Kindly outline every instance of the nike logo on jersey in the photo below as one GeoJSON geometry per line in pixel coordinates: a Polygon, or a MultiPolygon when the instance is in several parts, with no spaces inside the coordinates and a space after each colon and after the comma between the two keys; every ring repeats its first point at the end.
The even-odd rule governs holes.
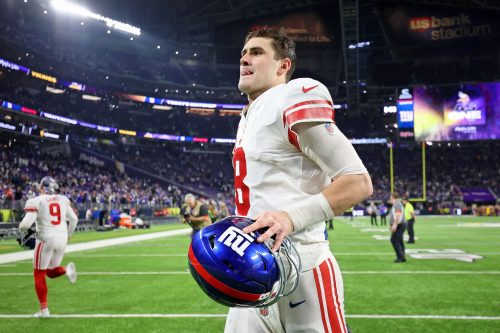
{"type": "Polygon", "coordinates": [[[294,308],[306,302],[306,300],[303,300],[303,301],[296,303],[292,303],[290,300],[289,304],[290,308],[294,308]]]}
{"type": "Polygon", "coordinates": [[[317,85],[313,86],[308,88],[305,88],[303,85],[302,89],[303,93],[306,93],[316,88],[317,87],[319,86],[317,85]]]}

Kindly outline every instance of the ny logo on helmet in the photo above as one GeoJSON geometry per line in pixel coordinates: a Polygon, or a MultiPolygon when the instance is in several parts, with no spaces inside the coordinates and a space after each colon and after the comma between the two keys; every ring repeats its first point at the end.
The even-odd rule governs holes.
{"type": "Polygon", "coordinates": [[[222,233],[218,240],[220,242],[234,250],[238,254],[242,257],[244,254],[245,249],[249,246],[254,239],[250,235],[246,234],[238,228],[231,226],[222,233]]]}

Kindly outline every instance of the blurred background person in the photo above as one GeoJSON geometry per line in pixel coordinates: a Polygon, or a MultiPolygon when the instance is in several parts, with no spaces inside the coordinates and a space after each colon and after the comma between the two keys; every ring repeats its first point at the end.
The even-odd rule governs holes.
{"type": "Polygon", "coordinates": [[[386,218],[386,217],[388,213],[388,209],[384,202],[382,202],[379,206],[380,217],[380,221],[381,225],[387,225],[386,218]]]}
{"type": "Polygon", "coordinates": [[[404,207],[397,192],[393,192],[390,197],[390,201],[392,205],[391,211],[390,222],[390,229],[392,233],[390,239],[397,256],[394,262],[399,263],[406,261],[405,254],[405,250],[403,238],[404,233],[406,229],[406,223],[404,219],[404,207]]]}
{"type": "Polygon", "coordinates": [[[413,244],[415,243],[414,225],[415,221],[414,207],[409,201],[407,197],[404,197],[402,201],[404,205],[404,215],[405,219],[407,222],[407,229],[409,237],[408,242],[406,243],[413,244]]]}
{"type": "Polygon", "coordinates": [[[198,231],[212,223],[211,219],[209,215],[208,207],[200,201],[196,199],[194,195],[189,193],[184,196],[184,204],[182,208],[182,214],[184,218],[184,223],[188,223],[193,229],[191,237],[198,231]]]}
{"type": "Polygon", "coordinates": [[[367,209],[367,213],[368,213],[370,217],[370,221],[372,226],[374,225],[377,226],[377,207],[373,201],[372,201],[368,207],[367,209]]]}

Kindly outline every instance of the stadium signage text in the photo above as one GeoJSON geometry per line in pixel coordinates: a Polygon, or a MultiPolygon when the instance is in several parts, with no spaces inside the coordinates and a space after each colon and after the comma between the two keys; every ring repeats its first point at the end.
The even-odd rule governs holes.
{"type": "Polygon", "coordinates": [[[83,153],[80,153],[79,159],[88,163],[96,166],[103,167],[105,163],[97,158],[93,156],[88,155],[82,152],[83,153]]]}
{"type": "Polygon", "coordinates": [[[435,41],[442,40],[456,39],[490,35],[492,30],[490,25],[486,24],[482,25],[473,25],[470,15],[462,13],[458,16],[442,17],[431,16],[427,17],[417,17],[410,19],[409,23],[411,31],[420,32],[425,32],[430,29],[431,39],[435,41]]]}
{"type": "Polygon", "coordinates": [[[31,75],[36,78],[47,81],[53,83],[57,83],[57,79],[54,77],[44,74],[35,71],[31,71],[31,75]]]}

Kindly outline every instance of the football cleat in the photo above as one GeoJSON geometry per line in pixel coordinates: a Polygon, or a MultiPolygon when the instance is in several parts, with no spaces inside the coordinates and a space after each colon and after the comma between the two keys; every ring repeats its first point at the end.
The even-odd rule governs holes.
{"type": "Polygon", "coordinates": [[[33,317],[38,318],[46,318],[50,317],[50,313],[48,308],[41,310],[34,314],[33,317]]]}
{"type": "Polygon", "coordinates": [[[77,273],[75,264],[73,262],[69,262],[67,266],[66,267],[66,274],[68,278],[71,283],[75,283],[77,279],[77,273]]]}
{"type": "Polygon", "coordinates": [[[193,277],[203,291],[215,301],[226,306],[235,307],[266,307],[277,302],[280,297],[290,295],[297,286],[301,269],[300,258],[294,246],[287,236],[277,252],[271,251],[274,242],[271,238],[268,242],[259,242],[255,240],[266,230],[261,230],[247,234],[241,230],[254,222],[250,218],[238,216],[230,216],[202,229],[194,235],[189,249],[188,258],[189,267],[193,277]]]}

